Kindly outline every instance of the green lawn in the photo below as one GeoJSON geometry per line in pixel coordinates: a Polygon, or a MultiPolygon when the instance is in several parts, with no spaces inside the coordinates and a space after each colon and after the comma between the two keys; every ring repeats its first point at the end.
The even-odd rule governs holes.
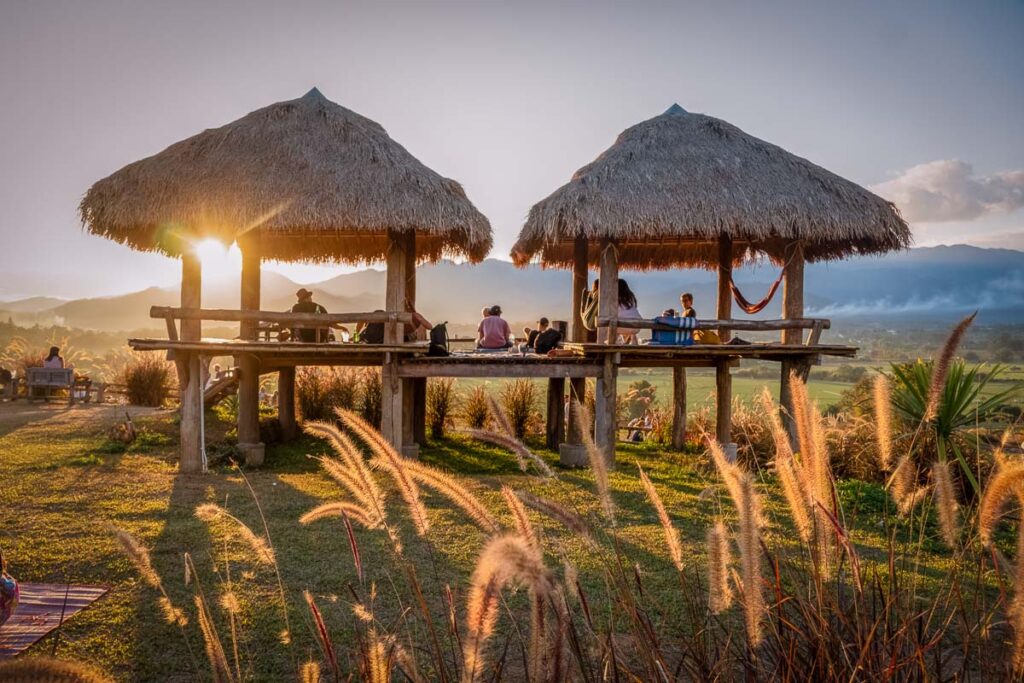
{"type": "MultiPolygon", "coordinates": [[[[247,474],[267,517],[289,601],[290,639],[285,639],[273,571],[258,564],[225,524],[209,527],[192,515],[198,503],[218,502],[259,532],[259,514],[240,473],[222,468],[201,476],[176,476],[174,415],[160,411],[138,420],[147,433],[142,446],[117,454],[103,435],[121,411],[84,407],[69,411],[54,409],[43,418],[0,430],[2,543],[12,573],[23,580],[110,584],[112,592],[68,623],[57,637],[46,638],[31,651],[87,660],[123,680],[192,681],[192,664],[182,635],[162,619],[155,590],[147,586],[118,550],[110,532],[112,526],[127,529],[146,545],[173,601],[192,617],[186,631],[201,668],[206,669],[191,596],[198,586],[213,603],[230,579],[240,602],[241,660],[249,679],[272,681],[290,678],[296,662],[318,654],[312,626],[300,592],[308,589],[315,597],[339,647],[348,652],[358,623],[351,610],[355,595],[366,601],[371,585],[376,586],[376,618],[390,627],[414,601],[381,532],[355,530],[367,577],[359,583],[342,525],[334,518],[302,527],[296,519],[319,503],[337,498],[339,490],[306,455],[324,453],[324,443],[309,439],[268,449],[267,467],[247,474]],[[183,556],[188,551],[200,573],[190,586],[184,584],[183,556]]],[[[687,566],[700,567],[706,530],[716,514],[732,515],[723,497],[699,495],[716,480],[701,456],[623,445],[610,480],[619,517],[615,538],[620,550],[639,566],[666,630],[682,622],[680,589],[663,548],[662,530],[639,485],[636,466],[643,465],[659,490],[684,541],[687,566]]],[[[521,474],[510,455],[494,448],[453,440],[428,445],[422,459],[464,476],[500,519],[507,520],[499,491],[502,484],[548,496],[596,522],[599,512],[591,472],[560,470],[554,481],[521,474]]],[[[407,556],[416,568],[429,609],[443,623],[445,590],[450,585],[461,611],[468,575],[486,536],[443,498],[427,495],[432,528],[426,539],[416,538],[394,495],[392,518],[397,520],[407,556]]],[[[868,565],[884,560],[886,498],[877,485],[846,481],[838,488],[853,538],[868,565]]],[[[560,567],[564,557],[578,567],[583,584],[603,619],[605,586],[597,553],[550,519],[532,515],[542,530],[549,565],[560,567]]],[[[767,542],[778,553],[793,547],[793,535],[776,495],[769,493],[767,542]]],[[[921,558],[926,580],[939,580],[949,564],[939,544],[929,536],[921,558]]],[[[224,611],[215,607],[221,636],[227,641],[228,627],[224,611]]],[[[210,417],[209,438],[216,441],[225,428],[210,417]]],[[[510,599],[510,610],[521,608],[522,595],[510,599]]],[[[505,614],[498,628],[507,634],[510,622],[505,614]]],[[[356,662],[343,658],[343,669],[352,671],[356,662]]],[[[554,466],[557,455],[539,451],[554,466]]],[[[602,537],[610,531],[596,524],[602,537]]]]}

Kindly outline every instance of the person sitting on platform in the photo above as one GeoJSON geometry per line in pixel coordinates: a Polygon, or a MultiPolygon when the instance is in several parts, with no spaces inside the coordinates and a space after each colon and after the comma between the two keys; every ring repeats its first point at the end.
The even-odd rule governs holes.
{"type": "Polygon", "coordinates": [[[42,368],[60,369],[65,367],[65,361],[60,355],[60,349],[56,346],[52,346],[46,359],[44,359],[42,368]]]}
{"type": "Polygon", "coordinates": [[[684,292],[680,297],[680,301],[682,308],[680,316],[686,318],[696,318],[697,314],[693,306],[693,300],[694,302],[693,294],[689,292],[684,292]]]}
{"type": "MultiPolygon", "coordinates": [[[[717,333],[711,330],[704,330],[696,329],[693,333],[693,342],[700,344],[721,344],[720,339],[717,333]]],[[[697,314],[693,306],[694,298],[692,293],[688,292],[684,292],[680,297],[682,309],[681,317],[697,319],[697,314]]]]}
{"type": "MultiPolygon", "coordinates": [[[[296,293],[297,303],[293,305],[291,312],[300,313],[327,314],[327,310],[321,305],[313,301],[313,292],[301,287],[296,293]]],[[[323,343],[328,341],[329,330],[326,326],[323,328],[295,326],[292,331],[292,338],[302,342],[313,343],[323,343]]]]}
{"type": "Polygon", "coordinates": [[[524,332],[527,337],[527,341],[519,347],[520,352],[534,352],[540,354],[546,354],[551,350],[556,348],[562,337],[561,332],[550,326],[550,321],[545,317],[541,317],[538,321],[538,329],[524,328],[524,332]]]}
{"type": "Polygon", "coordinates": [[[508,323],[501,316],[503,311],[499,305],[495,305],[488,309],[488,315],[481,320],[478,326],[477,349],[492,351],[511,348],[512,344],[511,337],[511,329],[508,323]]]}
{"type": "MultiPolygon", "coordinates": [[[[625,279],[618,279],[618,320],[639,320],[643,319],[637,307],[637,299],[625,279]]],[[[627,329],[619,330],[620,343],[627,344],[638,344],[638,329],[627,329]]]]}
{"type": "MultiPolygon", "coordinates": [[[[385,322],[364,322],[357,323],[356,332],[356,340],[362,343],[375,344],[384,344],[385,322]]],[[[404,324],[404,341],[409,342],[426,339],[426,333],[434,327],[427,319],[415,310],[411,310],[412,322],[404,324]]],[[[376,309],[374,313],[384,313],[383,309],[376,309]]]]}
{"type": "Polygon", "coordinates": [[[210,370],[209,375],[204,390],[208,390],[218,382],[222,377],[222,370],[220,364],[214,364],[210,370]]]}

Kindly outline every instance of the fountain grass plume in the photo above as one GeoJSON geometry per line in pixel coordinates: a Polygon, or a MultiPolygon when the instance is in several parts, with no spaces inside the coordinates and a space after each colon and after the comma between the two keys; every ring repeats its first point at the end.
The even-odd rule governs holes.
{"type": "Polygon", "coordinates": [[[541,457],[537,455],[516,437],[496,431],[480,429],[460,429],[455,431],[471,438],[504,448],[514,454],[521,471],[526,472],[528,468],[528,464],[532,463],[542,476],[549,478],[556,475],[551,468],[541,457]]]}
{"type": "Polygon", "coordinates": [[[731,562],[728,532],[723,522],[719,519],[714,524],[707,532],[709,603],[712,613],[719,614],[725,611],[732,605],[733,594],[729,581],[729,566],[731,562]]]}
{"type": "Polygon", "coordinates": [[[344,516],[354,520],[367,529],[374,529],[380,526],[379,522],[370,517],[365,510],[350,502],[344,501],[337,501],[323,504],[312,509],[299,518],[299,522],[304,525],[323,519],[344,516]]]}
{"type": "Polygon", "coordinates": [[[793,455],[789,437],[784,428],[779,414],[779,410],[766,385],[759,394],[756,399],[769,421],[769,426],[776,452],[776,459],[789,457],[793,455]]]}
{"type": "Polygon", "coordinates": [[[470,519],[488,533],[499,531],[500,526],[480,500],[454,476],[437,468],[415,461],[408,461],[403,464],[407,472],[412,479],[435,490],[464,511],[470,519]]]}
{"type": "Polygon", "coordinates": [[[204,503],[196,507],[195,512],[196,517],[207,523],[212,523],[218,520],[226,520],[233,523],[239,538],[249,546],[257,560],[262,564],[273,565],[275,561],[274,553],[268,544],[265,538],[258,536],[249,526],[220,506],[215,503],[204,503]]]}
{"type": "Polygon", "coordinates": [[[409,475],[405,467],[407,463],[383,437],[380,433],[359,416],[351,411],[339,409],[336,412],[341,421],[372,449],[375,463],[387,471],[395,482],[400,495],[407,506],[411,520],[419,536],[425,536],[430,527],[425,507],[420,499],[418,487],[409,475]]]}
{"type": "Polygon", "coordinates": [[[640,480],[648,498],[656,512],[663,530],[666,544],[671,559],[678,572],[683,570],[682,545],[679,531],[673,526],[663,502],[657,490],[648,476],[638,464],[640,480]]]}
{"type": "Polygon", "coordinates": [[[875,378],[873,384],[873,398],[875,422],[875,433],[877,442],[880,467],[886,471],[890,471],[892,464],[892,449],[893,427],[891,389],[889,379],[886,375],[879,373],[875,378]]]}
{"type": "Polygon", "coordinates": [[[488,394],[487,399],[489,408],[492,416],[502,432],[508,436],[515,438],[515,433],[512,425],[507,415],[496,399],[492,396],[488,394]]]}
{"type": "Polygon", "coordinates": [[[202,596],[198,593],[195,597],[195,603],[197,610],[200,629],[204,642],[206,654],[211,667],[212,679],[215,683],[231,683],[235,680],[232,671],[228,663],[224,649],[210,613],[202,596]]]}
{"type": "Polygon", "coordinates": [[[813,538],[813,523],[808,505],[806,493],[801,489],[801,484],[795,470],[796,464],[792,456],[781,458],[776,458],[775,467],[778,478],[795,526],[802,540],[806,543],[810,543],[813,538]]]}
{"type": "MultiPolygon", "coordinates": [[[[304,425],[304,430],[311,435],[318,436],[327,440],[347,468],[333,468],[337,472],[346,471],[345,484],[352,494],[368,506],[376,509],[383,522],[386,497],[372,473],[366,460],[351,439],[333,424],[322,422],[312,422],[304,425]]],[[[327,458],[322,458],[321,463],[329,462],[327,458]]]]}
{"type": "MultiPolygon", "coordinates": [[[[549,603],[556,592],[555,584],[538,549],[517,534],[509,534],[491,539],[481,552],[471,577],[466,612],[467,631],[463,643],[463,655],[464,665],[462,679],[465,683],[475,681],[486,665],[485,648],[497,622],[500,593],[507,585],[522,585],[529,589],[532,612],[549,603]]],[[[539,652],[531,652],[528,659],[532,662],[545,655],[539,652]]]]}
{"type": "MultiPolygon", "coordinates": [[[[608,463],[600,449],[596,445],[593,434],[589,429],[581,429],[580,433],[594,476],[599,498],[604,514],[612,526],[616,526],[616,510],[611,496],[608,471],[608,463]]],[[[571,409],[575,411],[577,424],[584,425],[592,424],[592,417],[587,407],[575,399],[571,405],[571,409]]]]}
{"type": "Polygon", "coordinates": [[[1024,492],[1024,462],[1018,461],[1009,461],[996,469],[984,490],[978,508],[978,517],[979,535],[985,545],[991,547],[993,542],[993,533],[1002,513],[1002,509],[1007,499],[1012,495],[1021,496],[1024,492]]]}
{"type": "Polygon", "coordinates": [[[508,509],[511,513],[514,521],[514,526],[517,532],[532,545],[539,548],[539,540],[535,530],[529,518],[528,513],[522,501],[516,494],[514,490],[507,485],[503,485],[501,489],[501,493],[508,509]]]}
{"type": "Polygon", "coordinates": [[[977,316],[977,311],[962,320],[954,327],[935,360],[932,369],[932,374],[926,407],[923,418],[924,423],[930,421],[936,416],[941,401],[952,360],[959,345],[967,331],[977,316]]]}
{"type": "Polygon", "coordinates": [[[564,506],[549,499],[536,496],[528,492],[520,490],[516,494],[524,504],[557,521],[583,539],[593,548],[597,549],[598,545],[590,525],[577,514],[564,506]]]}
{"type": "Polygon", "coordinates": [[[320,611],[310,591],[304,590],[303,596],[311,615],[322,650],[327,660],[331,667],[335,680],[339,680],[340,674],[334,645],[320,611]]]}
{"type": "Polygon", "coordinates": [[[759,646],[764,639],[763,622],[766,612],[761,573],[761,555],[759,530],[760,506],[760,498],[754,488],[753,477],[745,471],[740,479],[740,488],[742,492],[742,500],[738,502],[739,514],[739,544],[743,581],[743,606],[749,644],[753,647],[759,646]]]}
{"type": "Polygon", "coordinates": [[[934,495],[941,531],[946,544],[955,549],[960,532],[959,523],[959,512],[955,487],[950,471],[948,462],[938,461],[932,465],[932,475],[934,495]]]}
{"type": "Polygon", "coordinates": [[[114,683],[114,679],[84,663],[42,656],[30,656],[0,662],[0,681],[15,683],[114,683]]]}

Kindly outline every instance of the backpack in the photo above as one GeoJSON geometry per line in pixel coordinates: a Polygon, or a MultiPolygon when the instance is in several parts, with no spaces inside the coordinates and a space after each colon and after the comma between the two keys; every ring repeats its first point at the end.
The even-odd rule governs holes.
{"type": "Polygon", "coordinates": [[[446,326],[448,321],[433,325],[429,333],[429,339],[428,356],[446,356],[450,355],[449,348],[449,340],[446,326]]]}
{"type": "Polygon", "coordinates": [[[360,336],[359,342],[369,344],[383,344],[384,340],[384,323],[378,322],[366,324],[360,336]]]}

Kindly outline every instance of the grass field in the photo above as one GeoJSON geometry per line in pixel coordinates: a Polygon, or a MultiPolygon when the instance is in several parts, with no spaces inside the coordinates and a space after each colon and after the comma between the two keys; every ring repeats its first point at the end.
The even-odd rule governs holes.
{"type": "MultiPolygon", "coordinates": [[[[306,455],[325,453],[325,443],[307,438],[268,450],[268,466],[247,475],[266,516],[288,598],[291,632],[285,638],[274,576],[223,523],[209,526],[193,516],[197,504],[218,502],[255,530],[262,530],[259,513],[240,472],[223,468],[201,476],[175,476],[176,430],[173,412],[135,411],[144,437],[124,453],[105,440],[106,429],[122,415],[113,407],[27,408],[0,405],[1,542],[12,573],[21,580],[110,584],[112,592],[31,650],[89,661],[122,680],[193,681],[193,664],[181,633],[162,619],[157,592],[141,581],[133,565],[118,551],[110,528],[127,529],[146,545],[173,601],[190,615],[189,641],[201,671],[207,671],[191,596],[200,589],[213,604],[229,583],[239,602],[240,659],[248,680],[275,681],[290,678],[297,663],[318,655],[315,633],[300,592],[308,589],[319,603],[337,644],[350,643],[362,628],[351,610],[356,595],[366,602],[370,584],[376,585],[375,616],[381,624],[395,625],[414,598],[401,586],[401,570],[389,561],[384,534],[356,529],[367,578],[358,581],[342,525],[335,519],[302,526],[297,518],[315,506],[338,497],[338,489],[306,455]],[[183,553],[189,552],[199,573],[189,586],[184,583],[183,553]]],[[[610,482],[618,513],[617,543],[643,573],[653,616],[669,630],[682,627],[682,596],[663,547],[662,530],[639,484],[636,466],[641,464],[660,491],[674,523],[681,532],[688,566],[704,563],[704,535],[716,514],[732,515],[722,497],[701,495],[717,478],[702,456],[623,446],[610,482]]],[[[553,481],[522,474],[508,452],[451,439],[427,446],[422,459],[465,477],[490,509],[503,516],[499,487],[504,484],[548,497],[593,520],[599,512],[591,472],[561,470],[553,481]]],[[[444,499],[431,495],[427,500],[432,528],[425,540],[416,538],[407,522],[398,524],[407,554],[418,570],[429,610],[438,616],[446,612],[442,597],[450,586],[458,605],[464,600],[467,577],[486,537],[444,499]]],[[[887,575],[885,547],[906,539],[886,537],[887,498],[878,485],[846,481],[838,489],[849,529],[867,570],[887,575]]],[[[583,585],[599,606],[607,590],[594,553],[578,537],[548,519],[533,514],[554,567],[566,559],[578,567],[583,585]]],[[[920,590],[927,595],[929,582],[941,580],[951,563],[930,527],[918,558],[925,578],[920,590]]],[[[793,534],[779,498],[768,497],[766,542],[779,553],[794,547],[793,534]]],[[[226,640],[229,626],[223,610],[214,608],[220,633],[226,640]]],[[[216,440],[225,427],[210,417],[209,439],[216,440]]],[[[509,597],[507,610],[518,612],[524,597],[509,597]]],[[[503,614],[498,631],[509,635],[512,621],[503,614]]],[[[344,671],[352,672],[357,663],[350,659],[340,662],[344,671]]],[[[556,454],[538,451],[553,466],[556,454]]]]}

